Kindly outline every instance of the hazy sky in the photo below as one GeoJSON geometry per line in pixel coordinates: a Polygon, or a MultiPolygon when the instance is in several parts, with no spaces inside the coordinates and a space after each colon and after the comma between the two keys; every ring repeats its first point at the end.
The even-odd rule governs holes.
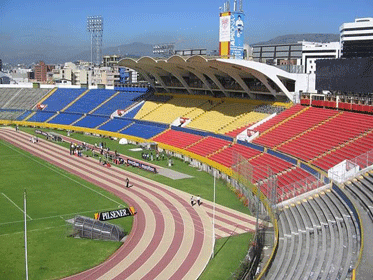
{"type": "MultiPolygon", "coordinates": [[[[88,50],[90,45],[90,38],[86,28],[86,17],[90,15],[102,15],[104,19],[104,48],[133,42],[156,43],[177,41],[177,48],[196,47],[205,47],[209,49],[218,49],[219,7],[223,5],[224,0],[132,0],[48,0],[0,0],[0,55],[15,52],[26,53],[32,49],[47,50],[63,48],[67,50],[88,50]]],[[[373,0],[310,0],[306,1],[294,0],[244,0],[243,7],[246,15],[245,26],[245,42],[253,43],[270,39],[280,35],[296,33],[338,33],[340,25],[344,22],[353,22],[355,17],[373,17],[373,0]]]]}

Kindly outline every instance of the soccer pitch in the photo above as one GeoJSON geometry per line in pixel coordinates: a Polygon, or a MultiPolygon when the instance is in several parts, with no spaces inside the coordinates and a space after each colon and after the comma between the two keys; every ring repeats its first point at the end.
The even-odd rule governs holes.
{"type": "MultiPolygon", "coordinates": [[[[68,229],[66,220],[73,218],[76,214],[92,217],[95,212],[116,209],[127,205],[118,198],[100,188],[77,177],[1,140],[0,141],[0,252],[1,257],[0,268],[0,279],[25,279],[23,204],[23,195],[25,188],[27,193],[28,258],[29,272],[30,279],[52,279],[64,277],[85,270],[102,262],[118,249],[123,244],[119,242],[79,239],[67,237],[68,229]]],[[[132,224],[133,217],[126,218],[110,221],[124,228],[126,232],[130,232],[132,224]]]]}

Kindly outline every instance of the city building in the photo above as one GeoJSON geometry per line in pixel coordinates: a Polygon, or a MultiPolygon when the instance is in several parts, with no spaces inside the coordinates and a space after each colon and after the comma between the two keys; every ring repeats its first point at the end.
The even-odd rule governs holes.
{"type": "Polygon", "coordinates": [[[313,42],[301,41],[296,43],[282,44],[258,44],[253,46],[253,60],[275,66],[291,73],[301,73],[314,74],[316,70],[316,66],[315,61],[318,59],[325,59],[340,58],[340,42],[321,43],[313,42]]]}
{"type": "Polygon", "coordinates": [[[117,86],[121,86],[137,83],[138,79],[138,73],[132,69],[125,67],[119,67],[119,82],[115,85],[117,86]]]}
{"type": "Polygon", "coordinates": [[[41,83],[45,83],[48,81],[48,77],[47,73],[52,71],[54,69],[54,65],[47,65],[42,61],[40,61],[39,64],[35,65],[34,68],[36,82],[37,81],[41,83]]]}
{"type": "Polygon", "coordinates": [[[361,57],[373,57],[373,18],[356,18],[355,22],[342,24],[340,28],[340,40],[342,48],[342,58],[361,57]]]}
{"type": "Polygon", "coordinates": [[[121,59],[121,56],[117,55],[105,55],[107,56],[103,56],[103,66],[106,67],[112,67],[117,65],[119,60],[121,59]]]}
{"type": "Polygon", "coordinates": [[[2,64],[2,60],[0,58],[0,71],[2,71],[2,66],[3,68],[2,64]]]}
{"type": "Polygon", "coordinates": [[[10,84],[10,79],[5,73],[1,72],[0,73],[0,84],[10,84]]]}

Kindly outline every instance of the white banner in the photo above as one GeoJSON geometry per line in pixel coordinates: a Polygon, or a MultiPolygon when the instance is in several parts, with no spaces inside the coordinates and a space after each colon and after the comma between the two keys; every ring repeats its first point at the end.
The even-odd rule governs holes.
{"type": "Polygon", "coordinates": [[[228,16],[221,16],[220,19],[220,23],[219,38],[219,42],[229,42],[230,40],[230,24],[231,26],[230,19],[230,15],[226,15],[228,16]]]}

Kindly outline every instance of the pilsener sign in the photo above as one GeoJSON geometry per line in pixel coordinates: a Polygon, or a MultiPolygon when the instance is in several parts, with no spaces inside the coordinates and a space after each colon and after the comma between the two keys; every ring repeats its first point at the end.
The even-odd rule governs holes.
{"type": "Polygon", "coordinates": [[[134,207],[130,207],[128,208],[118,209],[104,212],[96,213],[94,215],[94,219],[102,221],[104,221],[121,218],[123,217],[132,216],[136,214],[134,207]]]}

